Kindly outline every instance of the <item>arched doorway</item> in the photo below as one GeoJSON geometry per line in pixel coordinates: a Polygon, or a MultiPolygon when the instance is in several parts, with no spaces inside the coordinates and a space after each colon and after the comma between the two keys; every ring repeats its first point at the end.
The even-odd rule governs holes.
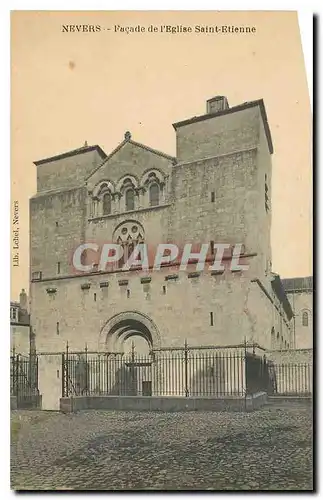
{"type": "Polygon", "coordinates": [[[144,343],[139,338],[145,341],[150,351],[161,347],[161,340],[159,331],[156,325],[150,317],[138,311],[126,311],[114,315],[106,322],[101,330],[99,337],[99,350],[106,352],[125,352],[125,348],[129,345],[129,339],[136,340],[140,346],[144,348],[144,343]]]}
{"type": "Polygon", "coordinates": [[[160,336],[156,325],[148,316],[136,311],[127,311],[115,315],[107,321],[100,333],[99,346],[100,351],[106,353],[107,359],[109,383],[111,387],[110,392],[115,394],[124,395],[152,395],[154,387],[157,383],[157,370],[153,350],[160,348],[160,336]]]}

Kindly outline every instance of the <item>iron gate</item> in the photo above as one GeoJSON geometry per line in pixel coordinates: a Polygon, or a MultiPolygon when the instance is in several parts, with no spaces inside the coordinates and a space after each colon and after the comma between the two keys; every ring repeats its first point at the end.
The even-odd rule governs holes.
{"type": "Polygon", "coordinates": [[[34,408],[40,406],[40,398],[38,386],[38,358],[36,355],[24,356],[19,354],[11,356],[10,361],[10,392],[11,396],[16,397],[17,403],[17,408],[34,408]]]}

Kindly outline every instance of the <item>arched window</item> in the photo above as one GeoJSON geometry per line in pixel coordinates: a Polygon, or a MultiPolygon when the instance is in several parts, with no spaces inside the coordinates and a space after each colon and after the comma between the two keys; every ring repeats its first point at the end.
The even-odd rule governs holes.
{"type": "Polygon", "coordinates": [[[308,327],[308,320],[309,320],[308,316],[308,312],[304,311],[306,312],[303,312],[302,317],[302,326],[308,327]]]}
{"type": "Polygon", "coordinates": [[[158,206],[159,204],[159,188],[158,184],[154,183],[150,185],[149,190],[149,194],[150,206],[158,206]]]}
{"type": "Polygon", "coordinates": [[[104,194],[103,199],[103,215],[109,215],[111,212],[111,195],[108,191],[108,193],[104,194]]]}
{"type": "Polygon", "coordinates": [[[134,210],[134,193],[133,189],[128,189],[125,194],[125,199],[126,211],[134,210]]]}
{"type": "MultiPolygon", "coordinates": [[[[144,243],[145,239],[145,234],[144,229],[140,223],[134,220],[130,220],[124,222],[118,226],[113,235],[113,241],[122,246],[124,252],[122,260],[120,258],[117,268],[123,267],[133,253],[136,246],[140,243],[144,243]]],[[[137,255],[136,260],[141,260],[141,256],[137,255]]]]}

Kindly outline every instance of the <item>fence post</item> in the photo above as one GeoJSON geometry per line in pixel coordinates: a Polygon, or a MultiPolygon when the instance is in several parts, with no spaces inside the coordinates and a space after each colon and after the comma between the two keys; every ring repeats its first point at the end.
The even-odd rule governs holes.
{"type": "Polygon", "coordinates": [[[20,362],[19,358],[19,354],[17,354],[16,359],[16,374],[15,378],[16,386],[16,396],[18,400],[19,394],[19,362],[20,362]]]}
{"type": "Polygon", "coordinates": [[[133,396],[134,396],[138,393],[137,392],[135,385],[135,345],[134,341],[132,341],[131,350],[131,391],[133,396]]]}
{"type": "Polygon", "coordinates": [[[247,404],[248,385],[248,370],[247,343],[246,337],[244,337],[244,385],[245,385],[244,389],[245,403],[245,408],[247,404]]]}
{"type": "Polygon", "coordinates": [[[68,397],[69,395],[69,360],[68,356],[69,352],[69,347],[68,342],[67,340],[66,346],[66,350],[65,369],[65,397],[68,397]]]}
{"type": "Polygon", "coordinates": [[[187,340],[185,340],[184,349],[184,368],[185,386],[185,397],[189,397],[188,380],[188,347],[187,340]]]}
{"type": "Polygon", "coordinates": [[[85,394],[88,395],[88,355],[88,348],[86,343],[85,345],[85,394]]]}
{"type": "Polygon", "coordinates": [[[62,355],[62,397],[65,397],[65,357],[63,352],[62,355]]]}
{"type": "Polygon", "coordinates": [[[35,354],[35,386],[35,392],[38,397],[39,393],[39,388],[38,383],[39,385],[38,378],[38,360],[39,362],[38,356],[39,355],[35,354]]]}

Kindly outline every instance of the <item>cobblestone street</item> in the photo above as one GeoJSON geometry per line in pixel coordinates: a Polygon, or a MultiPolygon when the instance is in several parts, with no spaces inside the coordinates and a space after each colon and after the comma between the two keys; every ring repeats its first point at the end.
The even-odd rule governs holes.
{"type": "Polygon", "coordinates": [[[17,411],[12,411],[11,488],[17,490],[58,490],[62,489],[91,490],[248,490],[312,490],[312,417],[310,408],[292,403],[279,407],[271,405],[260,411],[252,413],[223,413],[199,412],[177,413],[153,413],[88,411],[65,415],[61,413],[17,411]]]}

